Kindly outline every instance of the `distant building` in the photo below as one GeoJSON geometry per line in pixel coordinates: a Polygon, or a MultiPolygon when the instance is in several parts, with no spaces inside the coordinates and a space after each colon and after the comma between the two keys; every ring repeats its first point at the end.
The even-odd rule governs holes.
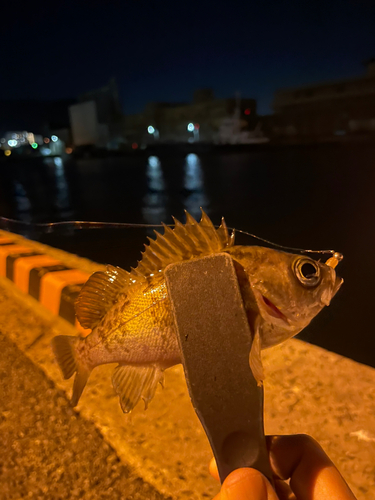
{"type": "Polygon", "coordinates": [[[265,117],[264,122],[267,128],[267,132],[274,138],[288,138],[294,140],[312,139],[323,140],[329,138],[359,134],[370,134],[375,133],[375,59],[367,62],[367,74],[361,77],[294,88],[278,90],[275,94],[273,106],[276,115],[265,117]]]}
{"type": "Polygon", "coordinates": [[[92,145],[103,147],[108,147],[111,143],[117,139],[121,141],[122,127],[122,116],[121,107],[118,95],[117,85],[115,79],[111,79],[108,85],[81,95],[78,99],[78,103],[70,106],[69,110],[70,120],[73,142],[75,146],[92,145]]]}
{"type": "Polygon", "coordinates": [[[96,104],[95,101],[88,101],[70,106],[69,111],[70,115],[71,131],[74,146],[92,145],[96,145],[103,139],[106,143],[108,139],[108,130],[106,129],[100,131],[100,125],[98,121],[96,104]]]}
{"type": "MultiPolygon", "coordinates": [[[[199,89],[195,91],[192,103],[148,103],[143,112],[132,115],[124,116],[124,135],[129,143],[145,144],[157,141],[169,143],[178,142],[185,142],[197,140],[204,142],[219,142],[219,129],[225,120],[234,116],[236,105],[236,98],[224,99],[215,99],[213,89],[199,89]],[[187,127],[190,122],[195,126],[190,132],[187,127]],[[150,134],[148,130],[149,126],[155,132],[150,134]]],[[[256,113],[256,101],[252,99],[240,99],[240,106],[241,119],[245,127],[254,129],[258,120],[256,113]]]]}
{"type": "Polygon", "coordinates": [[[98,89],[87,92],[78,97],[79,102],[83,103],[91,101],[95,102],[97,113],[99,123],[104,123],[108,124],[117,121],[122,115],[121,107],[116,80],[115,78],[112,78],[108,84],[98,89]]]}

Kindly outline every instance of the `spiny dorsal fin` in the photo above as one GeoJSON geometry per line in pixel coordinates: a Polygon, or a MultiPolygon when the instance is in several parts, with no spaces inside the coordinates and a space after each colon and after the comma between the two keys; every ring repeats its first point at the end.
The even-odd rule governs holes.
{"type": "Polygon", "coordinates": [[[105,271],[100,271],[92,274],[81,290],[76,302],[75,307],[77,319],[84,328],[94,328],[116,301],[119,295],[124,289],[137,281],[137,278],[121,268],[107,265],[105,271]]]}
{"type": "Polygon", "coordinates": [[[163,372],[158,366],[150,366],[118,365],[115,370],[112,377],[113,386],[120,399],[121,407],[124,413],[129,413],[136,405],[141,398],[145,401],[145,409],[147,409],[148,404],[153,397],[155,393],[158,382],[163,383],[163,372]]]}
{"type": "Polygon", "coordinates": [[[196,257],[217,253],[222,251],[234,244],[234,237],[229,237],[227,227],[223,218],[220,228],[216,229],[207,215],[202,209],[202,216],[199,223],[186,211],[186,224],[183,224],[174,218],[175,226],[173,229],[164,225],[164,235],[156,232],[156,240],[150,240],[150,244],[146,248],[142,255],[142,259],[135,270],[132,270],[132,275],[141,276],[149,276],[163,270],[168,265],[172,263],[184,261],[196,257]]]}

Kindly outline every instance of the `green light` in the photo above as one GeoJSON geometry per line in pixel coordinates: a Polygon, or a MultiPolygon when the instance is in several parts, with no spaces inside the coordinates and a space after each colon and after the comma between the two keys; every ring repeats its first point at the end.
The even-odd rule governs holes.
{"type": "Polygon", "coordinates": [[[34,142],[34,143],[31,144],[32,148],[34,149],[38,148],[38,144],[34,142]]]}

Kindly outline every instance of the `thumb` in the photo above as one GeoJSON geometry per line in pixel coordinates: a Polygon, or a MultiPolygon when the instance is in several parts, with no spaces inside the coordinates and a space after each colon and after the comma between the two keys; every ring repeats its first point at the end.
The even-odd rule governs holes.
{"type": "Polygon", "coordinates": [[[279,500],[274,490],[268,480],[257,470],[250,468],[240,468],[229,474],[223,483],[220,494],[220,500],[279,500]]]}

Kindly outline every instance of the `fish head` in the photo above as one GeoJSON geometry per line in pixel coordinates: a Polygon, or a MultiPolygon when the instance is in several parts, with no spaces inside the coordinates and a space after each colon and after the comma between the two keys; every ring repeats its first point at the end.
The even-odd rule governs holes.
{"type": "Polygon", "coordinates": [[[336,273],[334,267],[342,257],[335,260],[331,258],[326,264],[304,255],[298,255],[263,247],[235,246],[228,251],[236,263],[237,273],[242,294],[249,318],[259,317],[261,344],[262,348],[271,347],[295,335],[308,325],[311,321],[324,307],[329,305],[331,300],[337,292],[343,281],[336,273]]]}

